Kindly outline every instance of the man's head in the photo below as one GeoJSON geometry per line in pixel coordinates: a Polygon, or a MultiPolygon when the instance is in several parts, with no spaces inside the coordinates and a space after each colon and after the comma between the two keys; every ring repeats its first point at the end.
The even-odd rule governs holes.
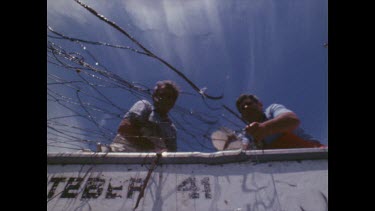
{"type": "Polygon", "coordinates": [[[250,123],[256,121],[256,122],[260,122],[262,121],[264,117],[263,110],[263,105],[256,95],[243,94],[238,97],[238,98],[236,102],[236,106],[238,110],[241,114],[244,119],[250,123]]]}
{"type": "Polygon", "coordinates": [[[154,103],[154,106],[156,110],[159,114],[164,115],[168,113],[170,109],[172,109],[178,97],[179,93],[179,89],[176,84],[172,81],[168,80],[163,80],[165,81],[159,81],[157,82],[152,95],[154,103]]]}

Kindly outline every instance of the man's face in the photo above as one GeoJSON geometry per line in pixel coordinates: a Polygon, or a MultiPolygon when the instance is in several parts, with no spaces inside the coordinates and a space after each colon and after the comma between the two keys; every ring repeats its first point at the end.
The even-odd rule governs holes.
{"type": "Polygon", "coordinates": [[[164,114],[168,113],[170,109],[172,109],[176,101],[176,97],[174,92],[170,89],[166,88],[165,85],[163,85],[155,89],[154,96],[153,94],[154,106],[155,108],[159,113],[164,114]]]}
{"type": "Polygon", "coordinates": [[[248,121],[251,122],[255,122],[253,121],[259,122],[262,120],[263,116],[263,111],[262,103],[254,101],[253,99],[247,98],[243,100],[240,105],[240,113],[241,113],[243,118],[248,121]]]}

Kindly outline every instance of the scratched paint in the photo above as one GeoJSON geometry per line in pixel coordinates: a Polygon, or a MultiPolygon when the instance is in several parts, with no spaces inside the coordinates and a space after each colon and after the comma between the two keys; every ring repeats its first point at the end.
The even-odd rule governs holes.
{"type": "MultiPolygon", "coordinates": [[[[250,162],[232,163],[220,165],[192,164],[166,164],[160,165],[153,171],[144,194],[136,210],[217,210],[299,210],[311,210],[321,211],[328,210],[328,175],[327,160],[304,160],[302,161],[283,161],[259,163],[250,162]]],[[[83,165],[47,165],[47,210],[132,210],[135,205],[142,186],[148,172],[149,165],[131,164],[133,165],[121,164],[83,165]]]]}

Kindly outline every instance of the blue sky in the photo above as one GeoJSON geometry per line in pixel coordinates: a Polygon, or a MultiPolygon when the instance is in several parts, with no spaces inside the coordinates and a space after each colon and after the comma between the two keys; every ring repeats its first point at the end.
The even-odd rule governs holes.
{"type": "MultiPolygon", "coordinates": [[[[323,143],[328,144],[328,49],[323,46],[328,40],[328,16],[327,1],[323,0],[175,0],[153,1],[149,0],[105,1],[82,1],[128,32],[145,47],[180,71],[196,85],[210,95],[215,96],[224,95],[221,100],[204,99],[182,78],[162,63],[152,58],[127,50],[72,42],[48,37],[48,41],[58,44],[70,52],[78,52],[85,58],[85,62],[99,69],[104,69],[124,79],[151,89],[158,80],[170,79],[176,81],[182,91],[177,103],[178,108],[171,110],[171,117],[178,122],[178,151],[214,151],[210,141],[202,137],[203,134],[209,134],[222,125],[239,131],[244,125],[221,106],[225,105],[237,112],[235,106],[235,100],[241,93],[252,93],[258,96],[265,106],[275,103],[279,103],[294,111],[302,121],[301,127],[323,143]],[[196,118],[197,116],[216,121],[215,124],[207,124],[196,118]]],[[[73,72],[47,62],[47,81],[50,92],[71,102],[81,103],[88,106],[96,105],[107,112],[91,112],[83,107],[74,108],[82,114],[87,114],[90,118],[75,117],[73,112],[47,96],[48,123],[47,140],[48,151],[74,151],[76,147],[92,148],[94,142],[109,143],[112,133],[120,122],[119,118],[110,118],[112,112],[122,116],[140,96],[122,89],[101,87],[105,82],[87,77],[87,79],[99,84],[102,94],[117,106],[109,106],[101,101],[105,98],[91,87],[83,85],[82,80],[73,72]],[[83,89],[79,93],[64,85],[56,85],[52,77],[58,77],[68,81],[82,81],[75,84],[83,89]],[[92,141],[87,142],[69,138],[74,132],[73,136],[92,141]],[[105,133],[106,137],[86,135],[100,132],[105,133]],[[91,94],[89,98],[83,95],[83,90],[91,94]],[[87,120],[91,118],[95,119],[95,124],[87,120]],[[80,131],[75,128],[84,128],[85,132],[80,131]]],[[[59,1],[47,0],[47,23],[52,29],[70,37],[125,46],[140,49],[125,36],[115,29],[96,17],[74,1],[59,1]]],[[[47,29],[47,35],[52,35],[47,29]]]]}

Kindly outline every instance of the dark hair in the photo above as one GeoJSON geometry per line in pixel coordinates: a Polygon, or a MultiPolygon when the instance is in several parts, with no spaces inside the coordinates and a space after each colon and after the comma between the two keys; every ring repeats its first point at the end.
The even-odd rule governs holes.
{"type": "Polygon", "coordinates": [[[260,102],[259,101],[258,97],[254,95],[250,94],[242,94],[237,98],[236,103],[237,110],[241,113],[241,109],[240,106],[242,102],[246,99],[250,99],[256,103],[260,102]]]}
{"type": "Polygon", "coordinates": [[[157,89],[164,85],[166,88],[171,90],[175,97],[176,100],[179,95],[180,90],[179,89],[175,82],[174,82],[170,80],[164,80],[162,81],[158,81],[156,84],[155,90],[156,89],[157,89]]]}

